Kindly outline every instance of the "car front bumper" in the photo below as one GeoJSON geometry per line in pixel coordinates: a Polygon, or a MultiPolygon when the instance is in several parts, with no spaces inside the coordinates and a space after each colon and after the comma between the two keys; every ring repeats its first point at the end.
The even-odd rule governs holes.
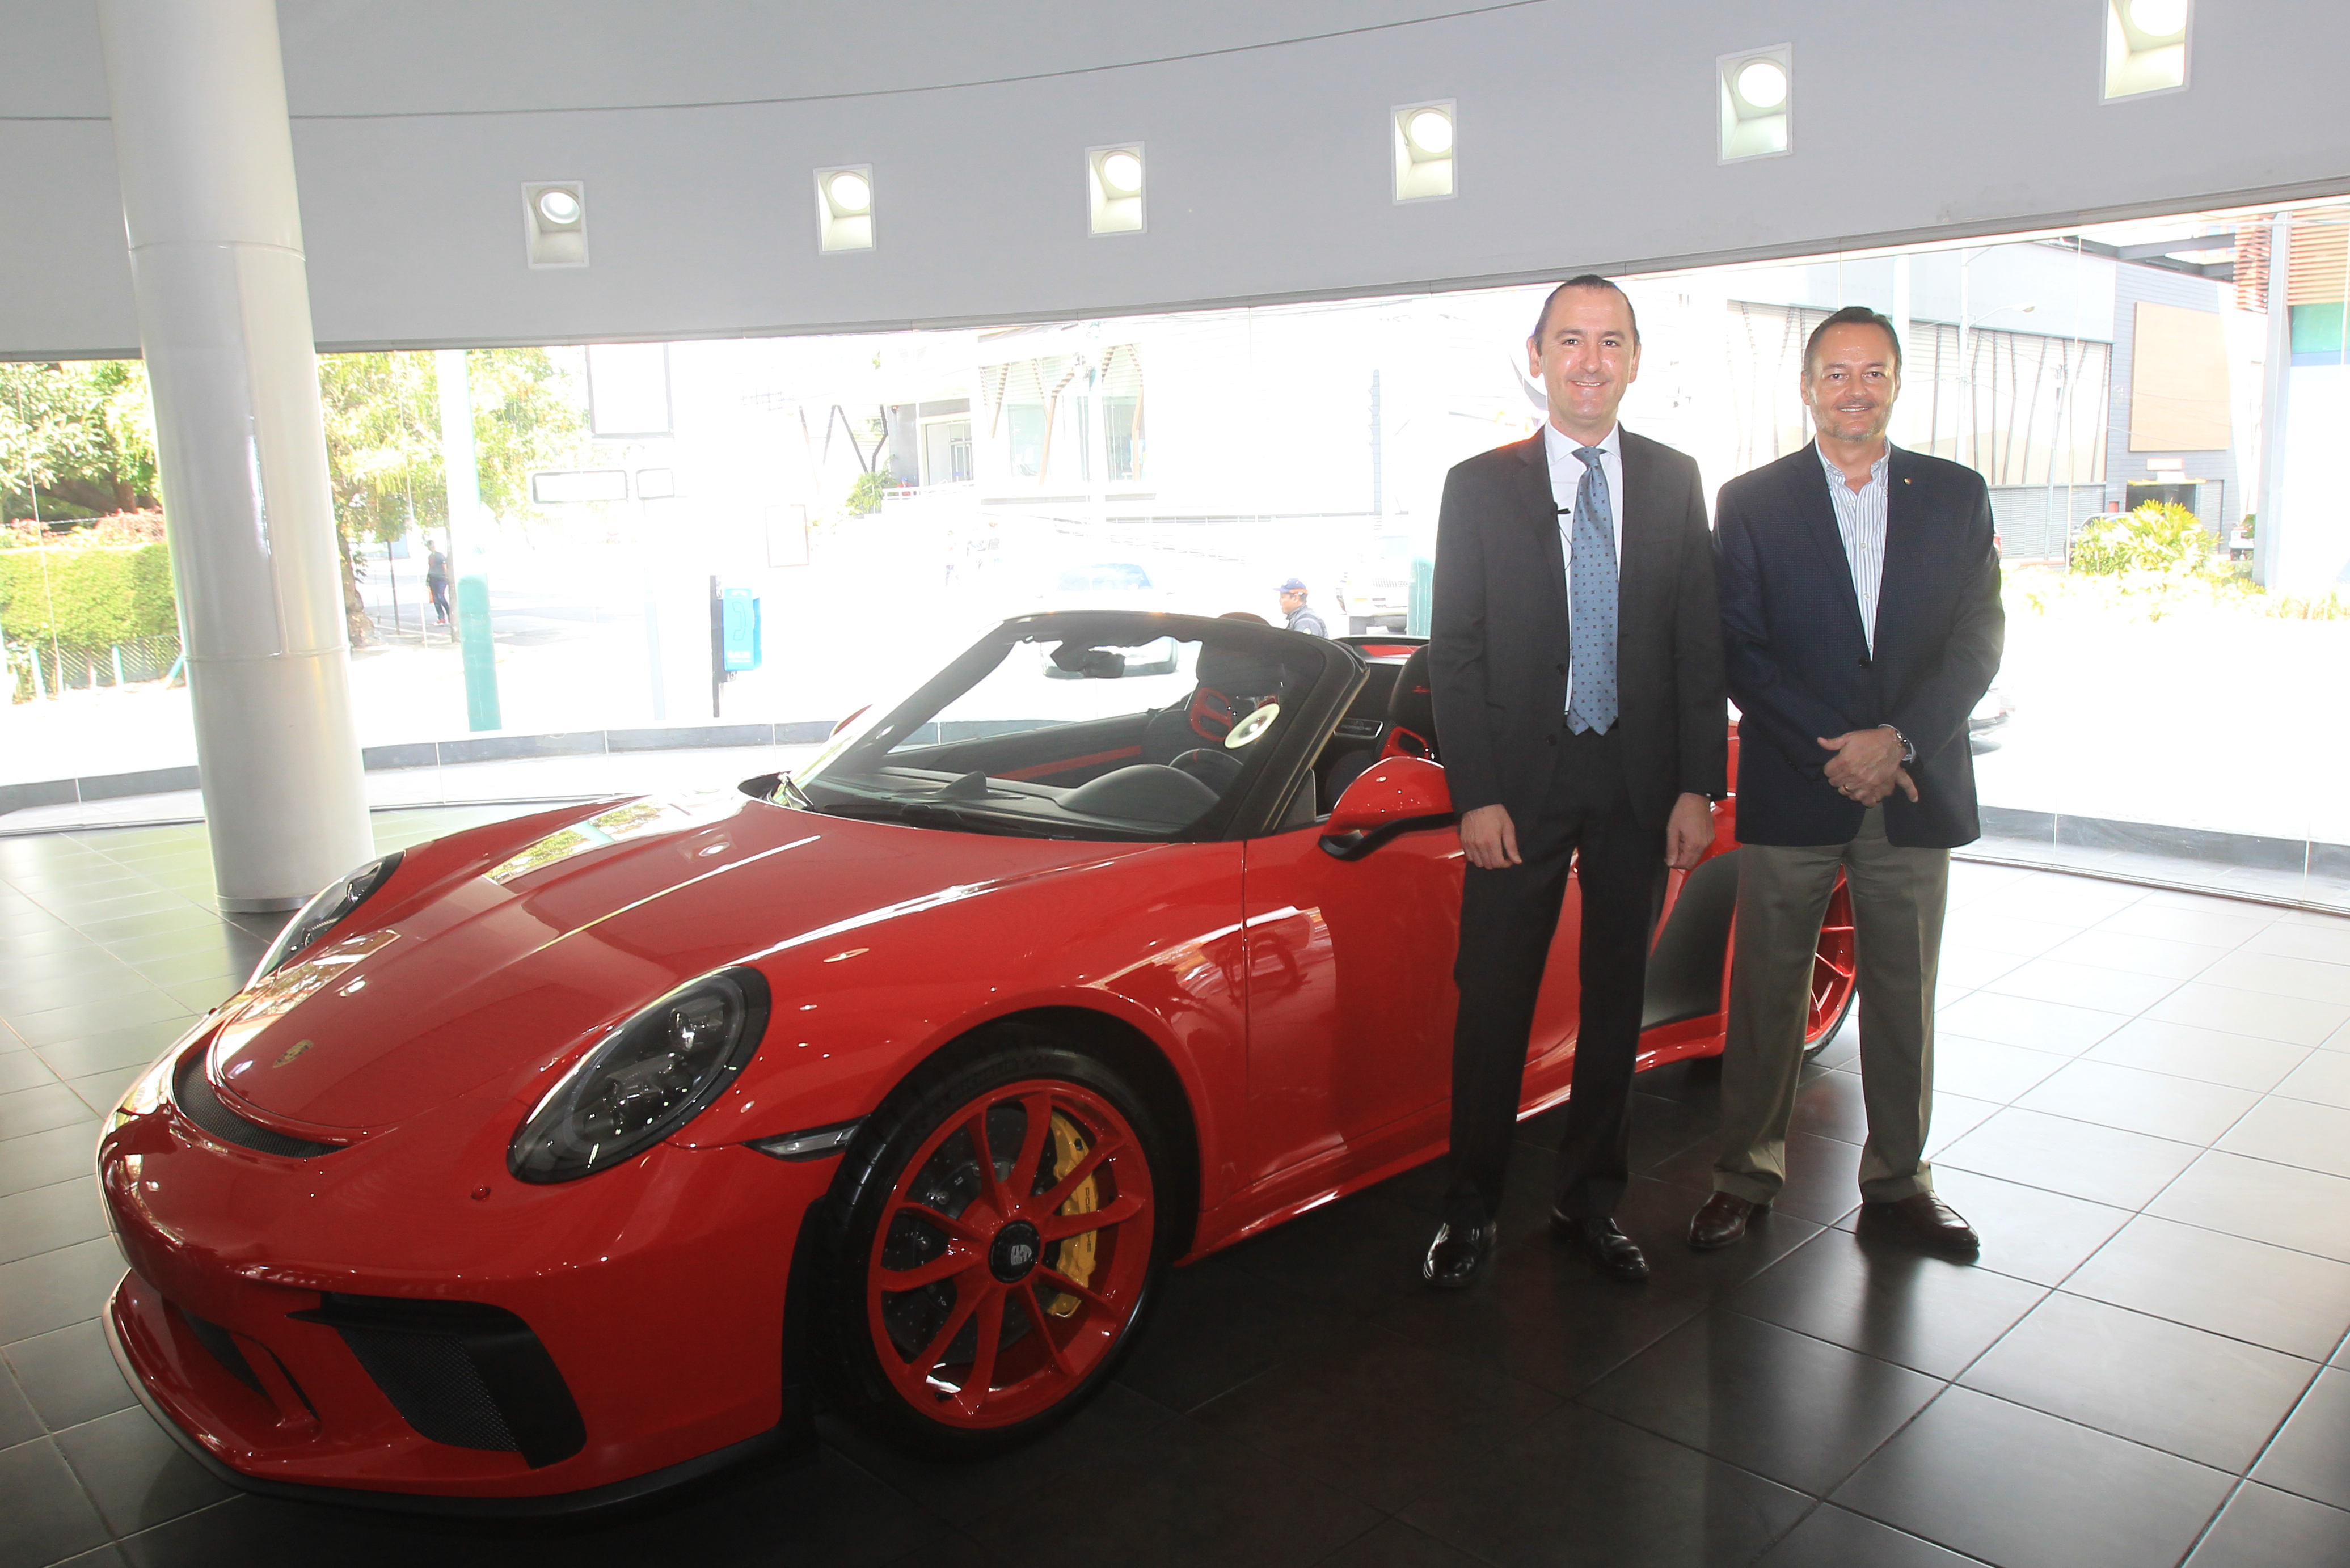
{"type": "Polygon", "coordinates": [[[199,1129],[156,1085],[167,1064],[133,1089],[99,1147],[99,1174],[110,1227],[130,1267],[104,1314],[109,1341],[142,1401],[213,1469],[252,1489],[457,1512],[568,1512],[621,1502],[772,1444],[785,1415],[785,1296],[803,1219],[831,1180],[832,1159],[786,1164],[739,1146],[697,1150],[668,1144],[585,1180],[536,1188],[504,1172],[505,1106],[463,1103],[314,1159],[268,1156],[223,1143],[199,1129]]]}

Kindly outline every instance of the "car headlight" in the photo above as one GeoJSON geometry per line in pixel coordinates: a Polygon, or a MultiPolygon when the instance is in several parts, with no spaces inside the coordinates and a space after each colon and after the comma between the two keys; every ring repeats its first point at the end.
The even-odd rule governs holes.
{"type": "Polygon", "coordinates": [[[763,976],[748,968],[733,968],[697,979],[660,998],[613,1031],[552,1088],[525,1119],[509,1145],[508,1168],[519,1179],[546,1184],[581,1178],[624,1161],[666,1137],[708,1106],[747,1063],[759,1044],[769,1012],[769,990],[763,976]]]}
{"type": "Polygon", "coordinates": [[[401,861],[402,852],[396,851],[366,863],[320,891],[292,918],[269,947],[246,983],[249,989],[314,944],[322,935],[359,907],[388,880],[401,861]]]}

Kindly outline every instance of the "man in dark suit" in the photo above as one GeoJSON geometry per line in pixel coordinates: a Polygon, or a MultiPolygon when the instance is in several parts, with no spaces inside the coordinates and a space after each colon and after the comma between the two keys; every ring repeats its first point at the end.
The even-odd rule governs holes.
{"type": "Polygon", "coordinates": [[[1972,469],[1891,447],[1885,436],[1899,386],[1900,345],[1887,318],[1856,306],[1833,314],[1808,341],[1801,386],[1816,430],[1815,443],[1724,485],[1717,510],[1724,650],[1731,692],[1742,709],[1737,824],[1741,843],[1735,954],[1722,1080],[1724,1137],[1713,1172],[1714,1196],[1693,1216],[1690,1241],[1700,1250],[1732,1244],[1781,1189],[1818,932],[1839,869],[1846,876],[1855,916],[1867,1137],[1858,1171],[1866,1220],[1902,1230],[1942,1251],[1970,1253],[1980,1243],[1970,1225],[1935,1196],[1924,1150],[1931,1106],[1934,996],[1951,849],[1980,835],[1967,719],[1997,671],[2003,634],[1999,566],[1985,481],[1972,469]]]}
{"type": "Polygon", "coordinates": [[[1645,963],[1669,866],[1692,867],[1712,838],[1711,802],[1725,786],[1726,723],[1711,541],[1697,467],[1688,456],[1620,429],[1616,410],[1638,369],[1638,329],[1628,297],[1604,278],[1585,275],[1553,291],[1528,341],[1529,370],[1544,384],[1550,417],[1539,436],[1465,461],[1448,474],[1440,519],[1429,658],[1438,738],[1465,854],[1451,1098],[1452,1185],[1422,1275],[1438,1287],[1466,1285],[1491,1254],[1535,1005],[1572,863],[1579,881],[1581,1006],[1573,1093],[1558,1160],[1552,1227],[1612,1276],[1643,1279],[1648,1262],[1613,1219],[1627,1180],[1630,1091],[1643,1004],[1645,963]]]}

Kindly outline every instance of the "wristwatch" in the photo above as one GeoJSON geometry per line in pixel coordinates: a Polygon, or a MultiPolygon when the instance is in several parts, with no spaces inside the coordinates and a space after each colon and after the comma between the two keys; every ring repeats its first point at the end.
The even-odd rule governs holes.
{"type": "Polygon", "coordinates": [[[1913,763],[1916,758],[1916,746],[1908,738],[1894,725],[1887,723],[1879,726],[1891,732],[1901,745],[1902,751],[1899,762],[1905,765],[1913,763]]]}

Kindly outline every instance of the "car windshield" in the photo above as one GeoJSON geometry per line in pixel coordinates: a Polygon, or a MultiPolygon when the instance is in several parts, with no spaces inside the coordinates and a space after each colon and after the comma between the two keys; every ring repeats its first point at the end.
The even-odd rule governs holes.
{"type": "Polygon", "coordinates": [[[999,628],[902,703],[860,716],[781,789],[781,796],[816,810],[946,829],[1050,837],[1167,839],[1183,835],[1231,797],[1253,761],[1278,752],[1327,657],[1310,638],[1272,631],[1260,623],[1136,614],[1072,613],[1020,618],[999,628]]]}

